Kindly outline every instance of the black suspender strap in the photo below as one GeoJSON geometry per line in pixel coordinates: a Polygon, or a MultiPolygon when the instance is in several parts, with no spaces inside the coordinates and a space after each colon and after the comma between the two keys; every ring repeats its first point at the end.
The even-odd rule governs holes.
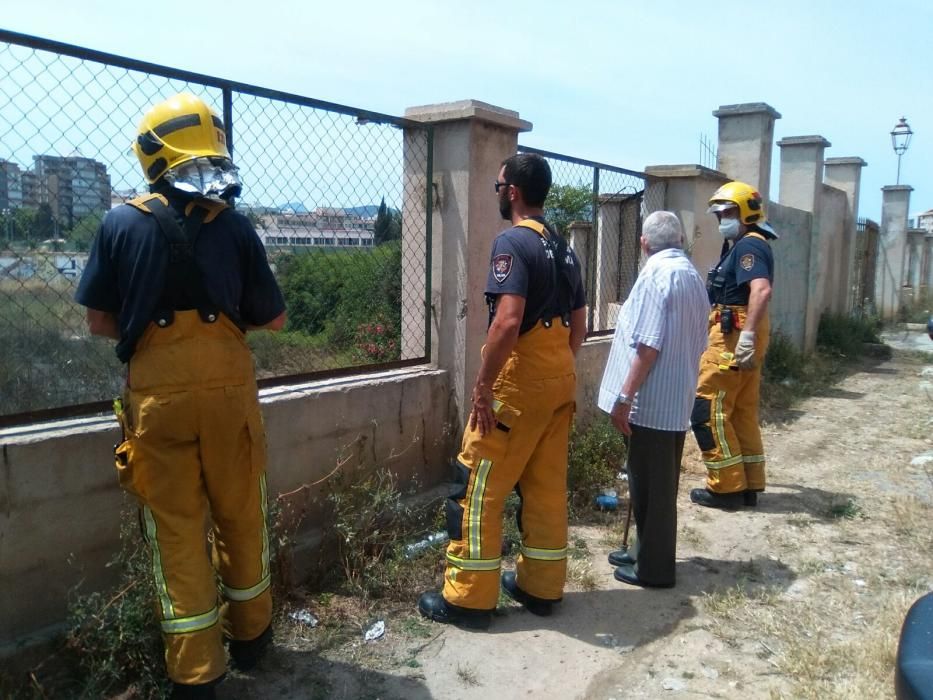
{"type": "MultiPolygon", "coordinates": [[[[167,242],[169,254],[163,288],[159,303],[160,313],[169,312],[185,308],[190,304],[194,305],[203,321],[211,323],[217,320],[219,311],[216,305],[212,301],[204,285],[203,276],[194,255],[194,249],[200,229],[208,212],[202,207],[196,205],[184,220],[184,229],[179,225],[171,208],[158,198],[152,198],[146,202],[147,207],[154,217],[167,242]]],[[[160,325],[167,325],[171,320],[156,319],[160,325]]]]}

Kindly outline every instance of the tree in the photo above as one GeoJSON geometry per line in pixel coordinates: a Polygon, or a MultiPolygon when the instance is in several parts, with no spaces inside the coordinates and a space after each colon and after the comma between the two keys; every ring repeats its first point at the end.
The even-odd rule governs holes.
{"type": "Polygon", "coordinates": [[[545,218],[557,228],[558,232],[565,236],[569,235],[569,225],[574,221],[591,221],[593,214],[593,202],[592,189],[590,185],[553,185],[545,202],[545,218]]]}
{"type": "Polygon", "coordinates": [[[76,222],[68,238],[76,251],[88,251],[100,227],[101,221],[100,215],[96,214],[91,214],[80,219],[76,222]]]}
{"type": "Polygon", "coordinates": [[[30,237],[35,240],[41,241],[50,239],[54,237],[56,230],[56,224],[51,207],[48,203],[43,203],[39,205],[34,218],[30,237]]]}
{"type": "Polygon", "coordinates": [[[387,206],[383,197],[377,213],[374,225],[374,245],[379,245],[386,242],[401,239],[401,213],[397,210],[387,206]]]}

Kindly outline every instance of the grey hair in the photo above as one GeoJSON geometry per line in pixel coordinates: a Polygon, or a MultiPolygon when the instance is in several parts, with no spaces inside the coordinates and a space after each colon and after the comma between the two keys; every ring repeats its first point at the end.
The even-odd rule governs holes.
{"type": "Polygon", "coordinates": [[[663,250],[672,248],[683,249],[684,235],[682,225],[674,213],[667,211],[655,211],[644,220],[641,234],[644,239],[650,255],[663,250]]]}

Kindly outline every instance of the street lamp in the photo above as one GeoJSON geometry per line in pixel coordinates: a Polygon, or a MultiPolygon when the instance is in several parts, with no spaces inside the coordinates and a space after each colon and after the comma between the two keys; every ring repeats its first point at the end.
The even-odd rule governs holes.
{"type": "Polygon", "coordinates": [[[890,132],[892,140],[892,146],[898,158],[897,181],[895,183],[899,185],[901,158],[908,148],[913,133],[905,118],[907,117],[902,117],[892,131],[890,132]]]}

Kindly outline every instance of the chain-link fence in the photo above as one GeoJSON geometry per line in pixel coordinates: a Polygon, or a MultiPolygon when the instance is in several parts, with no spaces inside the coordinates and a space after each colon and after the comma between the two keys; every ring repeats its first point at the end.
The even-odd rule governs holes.
{"type": "Polygon", "coordinates": [[[222,114],[228,142],[245,186],[237,207],[256,227],[286,298],[290,321],[282,334],[250,333],[259,377],[266,383],[356,368],[423,361],[430,343],[426,276],[430,266],[430,183],[433,140],[429,125],[154,65],[0,30],[0,207],[0,423],[90,411],[120,390],[123,372],[110,342],[87,335],[83,309],[72,300],[92,241],[107,210],[148,189],[130,145],[141,117],[150,106],[178,92],[193,92],[222,114]]]}
{"type": "Polygon", "coordinates": [[[626,299],[637,277],[640,254],[639,240],[643,215],[662,207],[663,202],[653,203],[646,200],[654,195],[644,173],[523,146],[519,146],[519,151],[539,154],[547,159],[551,168],[553,185],[545,204],[545,216],[570,242],[582,264],[588,305],[588,335],[595,335],[612,332],[621,303],[626,299]]]}

